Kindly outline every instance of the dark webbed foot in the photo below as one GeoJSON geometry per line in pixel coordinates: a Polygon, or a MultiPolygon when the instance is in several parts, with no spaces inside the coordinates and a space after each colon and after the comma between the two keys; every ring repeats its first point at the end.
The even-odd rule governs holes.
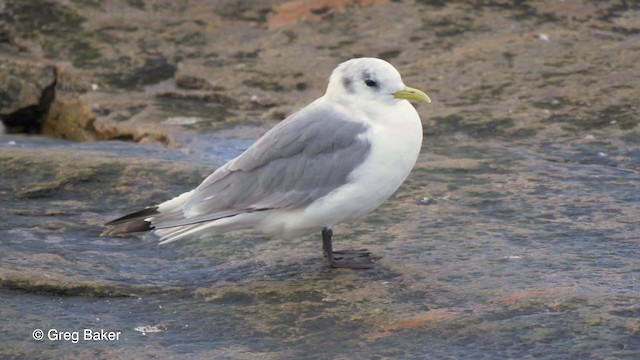
{"type": "Polygon", "coordinates": [[[361,252],[358,250],[346,250],[344,251],[337,251],[333,252],[333,256],[328,256],[330,262],[330,266],[334,268],[343,268],[364,269],[371,268],[375,265],[368,251],[361,252]]]}
{"type": "Polygon", "coordinates": [[[326,228],[322,230],[323,248],[325,255],[328,259],[331,267],[336,268],[344,268],[365,269],[373,267],[374,263],[370,255],[372,254],[366,249],[357,250],[353,249],[349,250],[333,251],[332,246],[332,230],[326,228]]]}

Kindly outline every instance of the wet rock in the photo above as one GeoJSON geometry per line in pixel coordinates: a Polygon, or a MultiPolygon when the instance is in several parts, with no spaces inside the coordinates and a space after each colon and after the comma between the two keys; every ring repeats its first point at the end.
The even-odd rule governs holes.
{"type": "MultiPolygon", "coordinates": [[[[275,358],[436,358],[637,358],[638,348],[638,235],[640,152],[638,119],[639,7],[630,1],[391,1],[384,3],[337,1],[189,1],[9,1],[0,18],[10,20],[5,45],[35,61],[44,58],[57,67],[56,98],[51,107],[51,126],[67,121],[79,138],[128,140],[74,144],[36,137],[0,137],[0,205],[0,237],[0,295],[4,301],[0,316],[4,329],[0,357],[19,358],[48,357],[275,358]],[[338,62],[354,56],[378,56],[393,60],[407,85],[424,89],[435,101],[418,107],[424,122],[425,139],[419,161],[402,188],[378,210],[356,221],[336,227],[336,247],[368,248],[379,257],[375,268],[364,272],[327,269],[318,234],[287,240],[240,232],[161,246],[149,233],[117,238],[99,238],[104,221],[192,189],[217,166],[236,155],[273,124],[254,119],[283,117],[321,95],[328,75],[338,62]],[[45,326],[74,330],[84,326],[122,331],[127,340],[116,344],[33,342],[30,333],[45,326]],[[268,20],[294,4],[303,9],[281,26],[270,28],[268,20]],[[144,335],[134,329],[153,324],[166,324],[166,331],[144,335]],[[130,144],[129,140],[168,145],[130,144]],[[26,53],[16,44],[28,44],[26,53]]],[[[66,137],[61,125],[55,136],[66,137]]]]}
{"type": "MultiPolygon", "coordinates": [[[[154,284],[135,284],[106,267],[94,263],[81,253],[47,252],[33,243],[43,241],[52,244],[77,246],[86,240],[69,238],[68,231],[85,229],[90,238],[100,229],[89,230],[95,226],[101,227],[103,219],[94,215],[95,211],[112,202],[104,195],[116,191],[131,199],[137,198],[144,203],[155,201],[148,197],[153,192],[142,191],[134,179],[140,176],[136,162],[121,161],[103,153],[95,152],[93,157],[84,153],[51,148],[26,150],[22,139],[2,149],[0,160],[0,175],[2,182],[0,189],[0,198],[3,204],[12,204],[0,210],[0,230],[6,234],[2,245],[5,250],[12,244],[24,249],[13,252],[4,251],[0,257],[0,291],[8,289],[25,293],[45,294],[53,296],[133,297],[168,291],[173,292],[184,291],[180,286],[154,284]],[[32,222],[28,234],[21,229],[26,222],[32,222]],[[108,274],[108,279],[97,279],[93,276],[99,273],[108,274]],[[77,215],[84,217],[79,221],[69,219],[77,215]],[[140,194],[147,199],[139,199],[140,194]]],[[[175,172],[178,182],[194,185],[194,179],[201,179],[200,171],[193,172],[194,168],[187,170],[179,164],[178,168],[161,165],[165,174],[175,172]]],[[[120,261],[112,259],[106,262],[115,264],[120,261]]],[[[91,251],[91,245],[84,250],[91,251]]],[[[88,242],[93,243],[97,238],[88,242]]]]}
{"type": "Polygon", "coordinates": [[[21,268],[17,270],[12,270],[0,269],[0,288],[23,292],[57,296],[84,296],[107,297],[133,297],[140,296],[132,292],[128,292],[115,284],[103,281],[86,281],[69,278],[59,273],[51,272],[43,274],[39,273],[35,273],[25,268],[21,268]]]}
{"type": "MultiPolygon", "coordinates": [[[[584,354],[635,356],[638,307],[637,283],[630,281],[637,272],[640,150],[633,130],[609,131],[607,139],[599,133],[556,142],[529,137],[515,139],[473,137],[455,131],[426,139],[418,164],[403,187],[378,210],[356,221],[336,227],[336,247],[367,248],[379,256],[372,270],[327,269],[318,234],[292,239],[281,239],[243,232],[218,235],[161,246],[150,233],[116,238],[99,238],[104,222],[149,204],[155,204],[196,186],[215,167],[205,151],[186,154],[177,149],[112,141],[77,144],[35,137],[0,137],[0,203],[11,205],[0,208],[0,292],[6,304],[0,315],[15,336],[4,339],[11,347],[0,349],[2,356],[64,356],[80,346],[44,340],[49,349],[34,349],[30,334],[37,328],[100,328],[122,332],[128,341],[116,344],[83,343],[81,355],[101,356],[117,345],[119,355],[173,357],[188,353],[196,357],[254,357],[259,349],[274,358],[303,358],[320,350],[330,358],[342,358],[345,352],[421,360],[426,352],[445,358],[452,355],[497,358],[536,353],[549,358],[574,354],[577,345],[584,354]],[[139,329],[151,324],[166,324],[166,331],[142,334],[139,329]],[[622,346],[613,349],[606,346],[612,341],[622,346]],[[175,350],[165,344],[189,346],[175,350]]],[[[145,116],[144,101],[129,99],[131,115],[145,116]]],[[[243,143],[230,143],[234,151],[226,159],[235,156],[243,143]]],[[[105,109],[115,109],[120,105],[104,103],[105,109]]]]}

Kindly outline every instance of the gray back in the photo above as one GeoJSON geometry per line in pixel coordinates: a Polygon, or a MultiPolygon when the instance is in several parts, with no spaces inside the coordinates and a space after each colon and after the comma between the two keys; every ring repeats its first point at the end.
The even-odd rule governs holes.
{"type": "Polygon", "coordinates": [[[357,167],[364,162],[370,151],[370,143],[364,138],[357,137],[368,129],[364,124],[348,120],[344,115],[321,106],[312,106],[294,114],[273,128],[243,153],[212,174],[197,188],[181,210],[153,218],[156,229],[209,221],[242,213],[275,209],[294,209],[303,207],[324,196],[349,181],[349,174],[357,167]]]}

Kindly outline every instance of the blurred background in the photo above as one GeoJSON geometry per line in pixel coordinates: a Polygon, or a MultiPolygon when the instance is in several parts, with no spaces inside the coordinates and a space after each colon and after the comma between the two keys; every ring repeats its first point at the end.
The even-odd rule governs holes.
{"type": "Polygon", "coordinates": [[[425,359],[568,358],[640,358],[640,86],[640,3],[635,1],[547,0],[517,1],[483,0],[270,0],[266,1],[62,0],[0,0],[0,358],[67,357],[149,358],[186,356],[196,358],[425,359]],[[317,235],[291,241],[239,233],[159,247],[151,234],[114,239],[99,238],[103,223],[117,216],[190,190],[214,169],[240,153],[271,126],[323,94],[331,71],[342,61],[361,56],[385,58],[399,70],[406,85],[426,91],[434,102],[418,106],[424,128],[423,152],[405,185],[381,208],[363,219],[337,228],[336,247],[368,248],[381,257],[372,271],[331,270],[326,267],[317,235]],[[120,341],[110,342],[35,341],[31,335],[35,328],[80,331],[85,328],[121,331],[120,341]]]}

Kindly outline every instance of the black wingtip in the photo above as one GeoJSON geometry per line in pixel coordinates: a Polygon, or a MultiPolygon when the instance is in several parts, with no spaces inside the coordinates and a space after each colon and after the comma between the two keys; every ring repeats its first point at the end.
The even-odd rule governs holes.
{"type": "Polygon", "coordinates": [[[151,206],[139,211],[126,215],[106,223],[105,226],[108,226],[121,224],[135,220],[142,219],[154,216],[159,214],[158,210],[158,206],[151,206]]]}
{"type": "Polygon", "coordinates": [[[153,206],[124,216],[106,223],[105,226],[117,226],[111,229],[107,229],[101,233],[101,236],[110,236],[135,232],[149,231],[154,229],[154,227],[150,221],[144,220],[160,213],[158,211],[158,206],[153,206]]]}
{"type": "Polygon", "coordinates": [[[136,232],[140,232],[153,230],[154,228],[151,222],[139,219],[137,220],[133,220],[129,222],[125,223],[119,225],[114,228],[108,229],[102,232],[100,236],[111,236],[124,234],[136,232]]]}

